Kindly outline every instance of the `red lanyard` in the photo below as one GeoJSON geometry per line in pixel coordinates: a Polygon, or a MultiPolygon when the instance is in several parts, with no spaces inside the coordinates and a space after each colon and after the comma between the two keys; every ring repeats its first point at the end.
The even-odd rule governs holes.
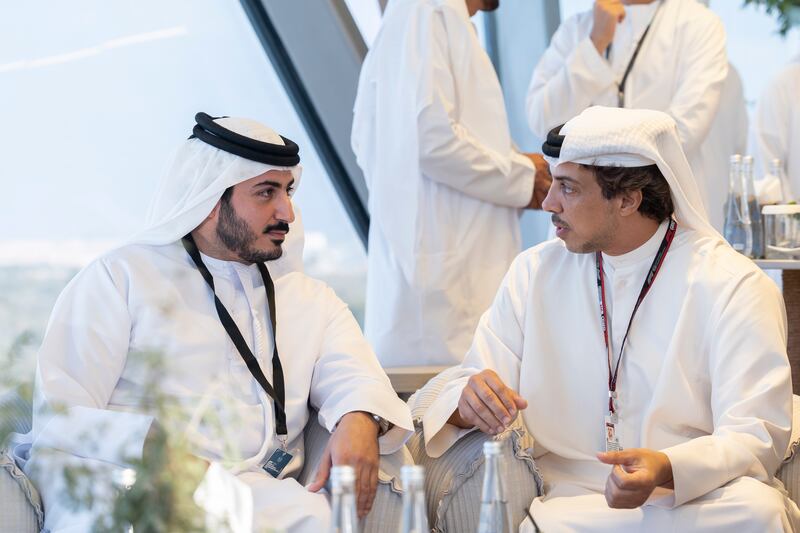
{"type": "Polygon", "coordinates": [[[670,217],[669,225],[640,291],[639,295],[631,316],[619,351],[619,355],[612,375],[612,367],[613,355],[609,336],[606,309],[604,278],[602,263],[602,255],[600,251],[596,252],[597,287],[600,310],[600,316],[608,360],[609,412],[613,415],[615,411],[614,400],[616,396],[617,381],[621,361],[623,356],[625,343],[629,334],[634,316],[653,283],[659,271],[676,232],[677,222],[670,217]]]}

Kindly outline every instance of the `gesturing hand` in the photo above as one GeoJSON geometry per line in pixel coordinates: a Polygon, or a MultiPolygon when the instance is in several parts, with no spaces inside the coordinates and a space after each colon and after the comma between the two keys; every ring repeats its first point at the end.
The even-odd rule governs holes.
{"type": "Polygon", "coordinates": [[[372,416],[363,412],[351,412],[342,417],[337,427],[333,433],[324,452],[315,481],[307,489],[313,492],[317,492],[323,487],[329,476],[332,465],[350,465],[354,467],[356,476],[355,488],[356,492],[357,510],[359,518],[366,516],[372,507],[377,487],[379,462],[378,431],[378,426],[372,416]]]}
{"type": "Polygon", "coordinates": [[[597,453],[598,459],[605,464],[614,465],[612,471],[607,480],[605,490],[605,497],[610,508],[635,508],[641,506],[645,502],[656,487],[663,486],[670,486],[673,480],[672,467],[668,456],[661,452],[643,448],[639,448],[615,452],[597,453]]]}
{"type": "Polygon", "coordinates": [[[463,428],[478,427],[482,432],[492,435],[500,434],[514,419],[519,409],[526,409],[527,401],[510,388],[506,386],[495,372],[487,369],[470,377],[469,381],[463,390],[458,403],[458,408],[449,419],[450,423],[463,428]]]}
{"type": "Polygon", "coordinates": [[[625,9],[621,0],[596,0],[594,5],[593,14],[593,25],[590,36],[593,43],[600,54],[603,54],[613,40],[617,25],[624,20],[625,14],[625,9]]]}

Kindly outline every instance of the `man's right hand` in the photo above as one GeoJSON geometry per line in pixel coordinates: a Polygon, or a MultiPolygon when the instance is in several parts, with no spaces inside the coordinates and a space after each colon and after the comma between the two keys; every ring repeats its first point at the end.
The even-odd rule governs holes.
{"type": "Polygon", "coordinates": [[[603,55],[613,40],[617,25],[625,19],[625,10],[622,0],[596,0],[593,9],[593,25],[590,37],[599,54],[603,55]]]}
{"type": "Polygon", "coordinates": [[[495,372],[487,369],[470,377],[459,399],[458,408],[451,416],[448,422],[462,428],[478,427],[482,432],[492,435],[500,434],[515,418],[519,410],[527,407],[527,401],[513,390],[506,386],[495,372]]]}

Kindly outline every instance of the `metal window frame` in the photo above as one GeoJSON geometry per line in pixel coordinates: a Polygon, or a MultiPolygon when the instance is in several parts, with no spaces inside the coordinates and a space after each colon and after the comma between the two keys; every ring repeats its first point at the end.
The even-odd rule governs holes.
{"type": "MultiPolygon", "coordinates": [[[[343,154],[333,141],[317,108],[279,32],[274,21],[265,5],[271,0],[241,0],[241,4],[307,132],[359,238],[366,249],[369,226],[369,220],[363,176],[353,174],[354,156],[352,152],[343,154]],[[350,171],[344,160],[345,157],[350,157],[350,171]],[[359,179],[362,185],[360,194],[358,185],[359,179]]],[[[357,32],[357,38],[361,40],[361,51],[356,43],[356,53],[360,53],[362,62],[367,48],[351,18],[348,22],[353,26],[348,30],[357,32]]],[[[339,13],[341,17],[352,17],[343,4],[334,7],[340,11],[343,6],[345,13],[339,13]]],[[[287,0],[272,0],[280,3],[287,0]]],[[[350,35],[351,41],[355,37],[350,35]]]]}

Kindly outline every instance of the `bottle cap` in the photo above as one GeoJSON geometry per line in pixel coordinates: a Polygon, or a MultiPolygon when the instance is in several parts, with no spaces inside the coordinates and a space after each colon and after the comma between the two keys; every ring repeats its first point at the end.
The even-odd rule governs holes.
{"type": "Polygon", "coordinates": [[[401,469],[401,478],[403,485],[424,484],[425,474],[425,470],[423,466],[417,465],[404,465],[401,469]]]}
{"type": "Polygon", "coordinates": [[[502,443],[503,442],[494,440],[491,440],[484,442],[483,447],[484,455],[500,455],[501,451],[502,443]]]}
{"type": "Polygon", "coordinates": [[[337,485],[339,486],[347,484],[352,485],[355,483],[355,471],[353,467],[349,465],[338,465],[332,467],[330,475],[332,485],[337,485]]]}

